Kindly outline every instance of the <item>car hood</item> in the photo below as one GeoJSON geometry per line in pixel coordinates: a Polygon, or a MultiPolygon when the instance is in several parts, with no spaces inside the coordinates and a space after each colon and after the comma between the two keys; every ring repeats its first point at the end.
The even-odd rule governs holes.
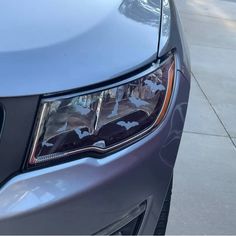
{"type": "Polygon", "coordinates": [[[160,0],[93,0],[89,1],[79,0],[40,0],[36,1],[28,0],[5,0],[0,0],[0,97],[32,95],[58,92],[91,85],[117,77],[136,69],[149,63],[156,58],[157,52],[160,16],[160,0]]]}

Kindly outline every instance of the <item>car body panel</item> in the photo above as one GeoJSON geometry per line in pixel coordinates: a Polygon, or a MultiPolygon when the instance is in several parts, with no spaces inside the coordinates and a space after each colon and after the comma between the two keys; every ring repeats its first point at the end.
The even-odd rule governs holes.
{"type": "Polygon", "coordinates": [[[140,141],[127,148],[102,159],[87,158],[44,169],[24,173],[13,178],[0,190],[0,232],[4,234],[73,234],[92,234],[113,223],[146,199],[149,207],[145,215],[145,224],[142,228],[142,234],[153,234],[155,227],[155,223],[159,216],[161,208],[172,174],[181,137],[187,106],[188,95],[190,82],[178,71],[175,86],[175,92],[172,97],[172,101],[165,119],[158,129],[140,141]]]}
{"type": "MultiPolygon", "coordinates": [[[[70,21],[65,20],[66,14],[62,23],[62,29],[58,29],[58,37],[54,38],[50,31],[46,40],[43,34],[58,24],[60,17],[54,21],[47,15],[47,19],[53,21],[45,29],[41,29],[40,34],[35,34],[30,42],[25,39],[26,35],[22,35],[19,45],[14,45],[17,39],[7,42],[7,36],[17,37],[17,32],[6,35],[4,40],[8,47],[0,47],[0,103],[6,112],[0,143],[0,185],[0,234],[93,234],[116,222],[142,202],[147,201],[147,207],[139,234],[153,234],[160,215],[167,191],[173,175],[173,171],[182,134],[189,96],[191,77],[191,72],[188,53],[174,3],[170,0],[171,24],[170,37],[163,50],[158,52],[158,41],[160,12],[154,6],[160,6],[160,0],[111,0],[93,0],[98,9],[86,8],[84,15],[98,11],[95,15],[101,15],[95,20],[91,19],[90,26],[86,25],[74,32],[76,21],[72,24],[71,35],[66,33],[67,27],[70,21]],[[148,66],[159,57],[165,56],[170,52],[175,55],[176,63],[175,85],[168,110],[159,127],[139,141],[123,149],[100,159],[89,157],[45,168],[34,170],[25,170],[23,166],[31,146],[34,123],[40,98],[46,95],[55,96],[61,93],[84,91],[90,86],[102,89],[104,80],[110,85],[117,79],[130,79],[129,72],[133,72],[137,69],[144,73],[143,66],[148,66]],[[140,3],[148,3],[145,7],[140,3]]],[[[58,4],[81,4],[88,7],[92,1],[64,0],[58,4]]],[[[31,10],[28,14],[33,15],[34,3],[29,0],[23,0],[24,4],[28,3],[31,10]]],[[[52,6],[55,1],[40,0],[39,4],[52,6]]],[[[83,16],[76,16],[75,11],[80,8],[67,10],[77,19],[83,16]]],[[[16,3],[16,0],[0,1],[6,5],[16,3]]],[[[22,5],[14,11],[26,13],[22,5]]],[[[6,32],[2,30],[4,23],[0,21],[0,32],[6,32]]],[[[31,30],[24,25],[24,32],[31,30]]],[[[11,17],[16,22],[17,14],[11,17]]],[[[65,14],[64,10],[60,8],[60,14],[65,14]]],[[[41,24],[35,20],[34,25],[41,24]]],[[[34,19],[38,19],[37,11],[34,19]]]]}
{"type": "Polygon", "coordinates": [[[24,0],[20,2],[16,0],[0,1],[0,78],[2,78],[0,89],[0,97],[32,95],[59,92],[95,84],[104,81],[120,76],[146,65],[156,59],[160,24],[160,0],[150,3],[146,1],[114,0],[110,1],[104,0],[83,1],[79,0],[39,0],[36,4],[30,0],[24,0]]]}

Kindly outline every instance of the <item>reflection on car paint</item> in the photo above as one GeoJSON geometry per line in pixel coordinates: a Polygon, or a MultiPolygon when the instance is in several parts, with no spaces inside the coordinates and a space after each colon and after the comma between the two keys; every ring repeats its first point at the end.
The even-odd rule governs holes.
{"type": "Polygon", "coordinates": [[[141,23],[147,24],[154,27],[159,26],[160,22],[159,16],[160,16],[161,9],[161,5],[160,1],[150,0],[124,0],[121,5],[120,4],[119,10],[122,14],[131,19],[137,21],[141,23]]]}

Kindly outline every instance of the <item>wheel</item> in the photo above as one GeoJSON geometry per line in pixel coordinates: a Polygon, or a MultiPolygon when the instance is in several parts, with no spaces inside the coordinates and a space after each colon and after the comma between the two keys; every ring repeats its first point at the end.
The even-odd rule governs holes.
{"type": "Polygon", "coordinates": [[[160,216],[158,221],[157,224],[154,235],[165,235],[168,219],[170,207],[172,191],[173,181],[173,177],[170,183],[168,191],[164,202],[160,216]]]}

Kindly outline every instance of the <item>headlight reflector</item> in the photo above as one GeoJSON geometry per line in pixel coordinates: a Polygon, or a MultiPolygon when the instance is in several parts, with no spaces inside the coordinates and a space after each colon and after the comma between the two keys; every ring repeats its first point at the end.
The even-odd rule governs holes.
{"type": "Polygon", "coordinates": [[[112,150],[141,137],[157,126],[163,118],[167,109],[170,100],[173,84],[175,69],[174,57],[172,55],[160,65],[160,67],[147,75],[116,87],[112,87],[105,90],[80,95],[76,94],[68,97],[61,97],[50,99],[43,99],[40,106],[40,110],[37,119],[36,130],[31,153],[28,164],[33,165],[59,159],[81,153],[91,152],[98,153],[103,153],[112,150]]]}

